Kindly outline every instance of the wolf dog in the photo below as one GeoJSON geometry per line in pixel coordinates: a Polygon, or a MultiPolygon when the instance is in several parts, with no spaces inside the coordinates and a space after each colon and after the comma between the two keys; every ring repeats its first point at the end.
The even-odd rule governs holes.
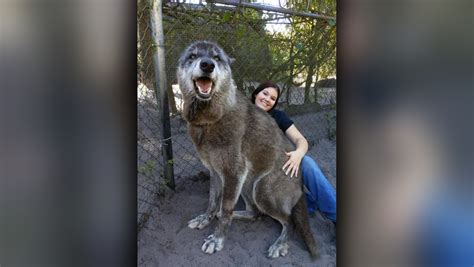
{"type": "Polygon", "coordinates": [[[273,118],[256,106],[238,90],[233,79],[230,65],[234,61],[215,43],[207,41],[198,41],[191,44],[183,53],[178,62],[177,75],[179,86],[183,96],[183,117],[187,122],[188,130],[201,161],[210,172],[210,180],[209,203],[206,212],[189,221],[188,226],[194,229],[203,229],[217,216],[217,223],[214,233],[205,239],[202,248],[203,252],[210,254],[223,249],[225,236],[233,219],[254,219],[257,215],[266,214],[279,221],[282,226],[281,234],[268,250],[268,257],[274,258],[288,254],[288,231],[292,221],[304,240],[313,259],[318,257],[317,246],[310,229],[300,173],[292,178],[286,175],[282,168],[287,158],[285,151],[292,150],[292,146],[283,135],[273,118]],[[242,211],[234,211],[234,207],[240,195],[243,199],[247,208],[242,211]]]}

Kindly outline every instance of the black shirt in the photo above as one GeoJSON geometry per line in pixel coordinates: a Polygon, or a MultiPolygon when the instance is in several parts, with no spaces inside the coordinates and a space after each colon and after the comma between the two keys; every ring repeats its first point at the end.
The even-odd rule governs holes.
{"type": "Polygon", "coordinates": [[[295,123],[282,111],[275,109],[274,109],[269,112],[269,113],[275,120],[277,123],[280,129],[285,133],[288,128],[295,123]]]}

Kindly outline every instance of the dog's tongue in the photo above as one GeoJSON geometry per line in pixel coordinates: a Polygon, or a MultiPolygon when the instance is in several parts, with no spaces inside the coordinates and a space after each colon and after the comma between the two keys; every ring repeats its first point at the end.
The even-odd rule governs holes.
{"type": "Polygon", "coordinates": [[[208,78],[200,78],[196,80],[196,84],[200,92],[204,94],[209,94],[211,90],[212,84],[212,80],[208,78]]]}

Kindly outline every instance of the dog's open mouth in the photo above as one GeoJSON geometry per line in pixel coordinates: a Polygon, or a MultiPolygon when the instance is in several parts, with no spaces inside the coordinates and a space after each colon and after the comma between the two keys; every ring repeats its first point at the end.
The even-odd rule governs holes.
{"type": "Polygon", "coordinates": [[[206,99],[210,98],[213,85],[213,80],[208,77],[201,77],[194,80],[195,90],[196,88],[199,95],[201,98],[206,99]]]}

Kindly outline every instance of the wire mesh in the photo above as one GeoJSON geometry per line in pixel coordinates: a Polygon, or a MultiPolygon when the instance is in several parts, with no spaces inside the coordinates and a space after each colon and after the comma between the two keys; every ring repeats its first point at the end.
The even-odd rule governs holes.
{"type": "MultiPolygon", "coordinates": [[[[192,42],[198,40],[208,40],[216,42],[232,57],[236,59],[232,66],[233,76],[238,88],[248,96],[262,82],[270,80],[279,84],[282,89],[282,94],[277,108],[284,110],[294,121],[296,126],[310,143],[309,155],[316,157],[316,147],[322,139],[335,144],[321,156],[326,156],[335,161],[336,105],[335,54],[336,37],[335,21],[311,18],[284,13],[270,12],[239,6],[221,5],[199,1],[163,1],[163,24],[165,36],[166,66],[168,95],[171,115],[171,125],[174,173],[176,182],[205,170],[199,159],[188,134],[185,121],[181,118],[182,100],[177,84],[176,73],[177,60],[184,49],[192,42]]],[[[154,47],[150,24],[150,6],[148,1],[139,0],[137,13],[138,36],[137,41],[138,137],[138,224],[140,228],[149,216],[150,205],[154,205],[156,197],[163,190],[164,182],[162,171],[164,163],[161,156],[160,119],[154,87],[153,59],[154,47]]],[[[312,12],[314,8],[324,7],[327,14],[335,11],[335,6],[316,6],[307,0],[305,4],[291,6],[301,11],[312,12]]],[[[329,176],[335,176],[335,169],[330,171],[329,176]]]]}

